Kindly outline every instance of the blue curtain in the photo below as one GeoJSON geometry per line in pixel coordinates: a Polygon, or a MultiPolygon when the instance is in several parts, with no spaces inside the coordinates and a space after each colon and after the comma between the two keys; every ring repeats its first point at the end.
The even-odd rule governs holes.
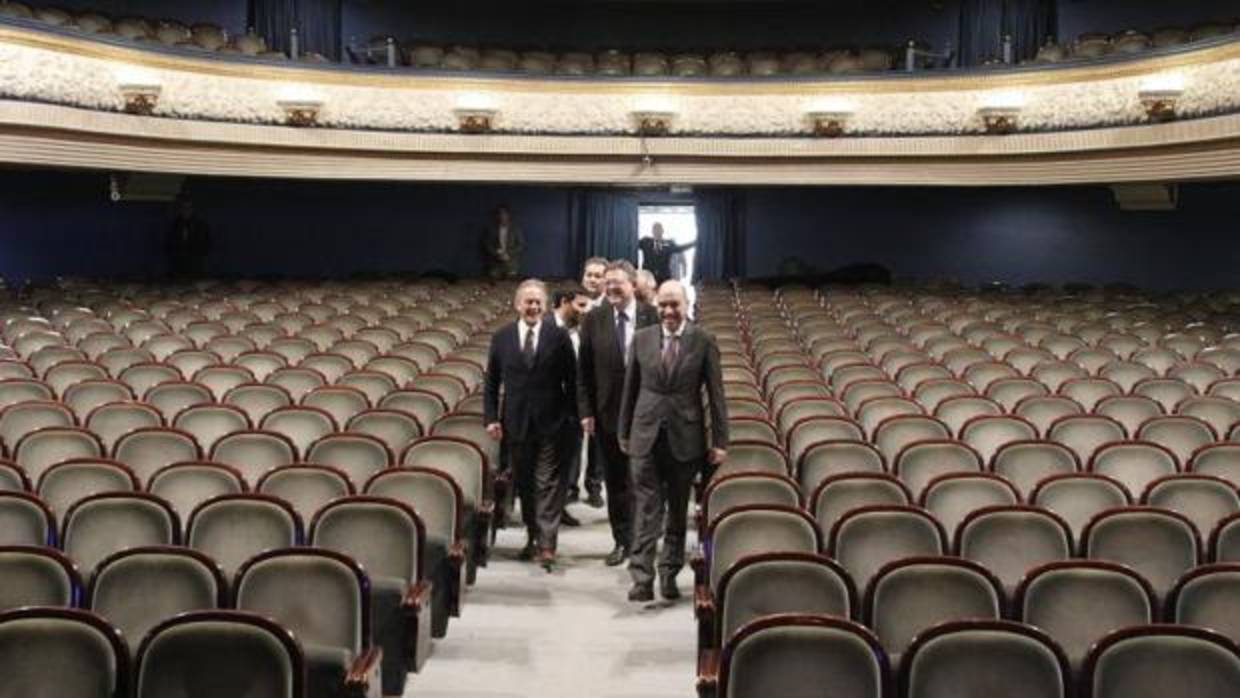
{"type": "Polygon", "coordinates": [[[580,270],[584,260],[592,256],[600,256],[611,260],[626,259],[636,264],[639,209],[637,197],[629,192],[589,189],[582,189],[573,193],[570,209],[570,228],[572,235],[569,264],[573,274],[580,270]]]}
{"type": "Polygon", "coordinates": [[[695,193],[695,210],[698,232],[693,278],[694,282],[723,280],[745,276],[746,268],[746,227],[745,200],[743,194],[728,190],[700,190],[695,193]]]}
{"type": "Polygon", "coordinates": [[[251,24],[259,35],[265,38],[270,49],[287,53],[290,49],[290,32],[293,27],[298,28],[300,53],[317,52],[333,60],[339,60],[341,53],[342,0],[251,0],[250,7],[251,24]]]}
{"type": "Polygon", "coordinates": [[[1057,25],[1057,0],[961,0],[959,28],[959,64],[964,67],[979,65],[989,60],[1001,60],[1003,56],[1002,44],[1004,35],[1011,35],[1013,43],[1013,61],[1018,62],[1033,58],[1042,44],[1056,33],[1057,25]]]}
{"type": "Polygon", "coordinates": [[[250,22],[257,34],[265,39],[270,50],[285,52],[289,51],[289,39],[290,29],[296,24],[296,0],[250,0],[250,22]]]}
{"type": "Polygon", "coordinates": [[[300,49],[303,54],[310,52],[318,53],[334,61],[341,60],[342,4],[341,0],[297,0],[297,24],[300,40],[300,49]]]}

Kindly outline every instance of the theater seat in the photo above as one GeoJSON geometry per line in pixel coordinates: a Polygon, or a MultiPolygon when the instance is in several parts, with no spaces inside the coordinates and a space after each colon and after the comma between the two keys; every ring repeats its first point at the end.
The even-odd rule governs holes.
{"type": "Polygon", "coordinates": [[[218,564],[227,578],[231,580],[237,571],[247,560],[266,551],[291,547],[302,544],[304,530],[302,520],[288,503],[269,495],[253,494],[220,495],[199,505],[189,517],[185,537],[187,546],[205,554],[218,564]]]}
{"type": "Polygon", "coordinates": [[[1006,698],[1067,698],[1072,695],[1073,685],[1072,675],[1062,651],[1050,638],[1036,628],[1008,621],[958,621],[939,625],[919,635],[909,649],[901,665],[900,680],[902,695],[908,698],[959,698],[963,696],[1002,696],[1006,698]]]}
{"type": "Polygon", "coordinates": [[[269,617],[288,628],[301,643],[307,662],[308,698],[334,698],[341,695],[374,695],[369,687],[379,684],[381,651],[372,644],[370,599],[367,593],[369,581],[361,567],[351,558],[329,550],[300,548],[269,551],[249,560],[238,572],[235,587],[236,608],[269,617]]]}
{"type": "Polygon", "coordinates": [[[81,610],[42,608],[24,608],[0,613],[0,676],[4,677],[0,691],[7,696],[54,696],[58,698],[127,698],[130,688],[130,663],[128,653],[118,632],[96,616],[81,610]]]}
{"type": "Polygon", "coordinates": [[[78,501],[62,516],[60,542],[61,549],[74,560],[84,575],[90,575],[101,561],[116,552],[137,547],[159,545],[179,545],[181,540],[181,521],[168,503],[153,495],[135,492],[123,493],[116,492],[92,495],[78,501]]]}
{"type": "Polygon", "coordinates": [[[31,606],[58,607],[69,608],[75,606],[82,589],[82,581],[71,560],[56,550],[44,547],[28,546],[0,546],[0,579],[4,580],[0,587],[0,612],[31,606]]]}
{"type": "Polygon", "coordinates": [[[1195,627],[1159,625],[1132,627],[1107,636],[1092,649],[1086,663],[1083,685],[1091,698],[1159,698],[1172,695],[1188,698],[1230,698],[1236,695],[1236,687],[1240,685],[1240,651],[1235,642],[1219,634],[1195,627]]]}
{"type": "Polygon", "coordinates": [[[1240,643],[1240,563],[1231,562],[1200,566],[1182,576],[1169,596],[1167,606],[1168,621],[1183,625],[1190,625],[1209,629],[1220,633],[1234,642],[1240,643]]]}
{"type": "Polygon", "coordinates": [[[138,657],[135,674],[136,698],[193,698],[200,695],[219,696],[269,696],[292,697],[305,696],[306,665],[301,646],[289,631],[275,622],[254,614],[234,611],[187,612],[154,627],[143,641],[138,657]]]}
{"type": "Polygon", "coordinates": [[[717,668],[707,667],[699,670],[699,696],[710,697],[716,696],[713,686],[717,676],[719,698],[810,698],[827,694],[836,698],[880,698],[891,694],[890,664],[876,638],[866,629],[845,619],[805,615],[780,615],[760,619],[743,627],[723,648],[717,668]]]}
{"type": "Polygon", "coordinates": [[[83,606],[108,621],[122,633],[132,657],[136,655],[141,641],[151,629],[168,619],[184,612],[224,608],[229,598],[228,586],[218,566],[208,557],[193,550],[177,547],[139,547],[119,552],[99,563],[92,577],[83,606]]]}

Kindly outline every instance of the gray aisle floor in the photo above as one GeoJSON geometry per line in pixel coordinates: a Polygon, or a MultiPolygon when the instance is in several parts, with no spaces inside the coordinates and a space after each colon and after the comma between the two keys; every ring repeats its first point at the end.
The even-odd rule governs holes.
{"type": "MultiPolygon", "coordinates": [[[[626,598],[630,580],[624,567],[608,568],[601,561],[613,546],[604,511],[575,504],[569,509],[584,522],[581,528],[561,528],[558,570],[550,574],[533,564],[516,561],[515,555],[524,541],[524,532],[511,527],[501,532],[488,568],[480,569],[476,585],[468,590],[461,617],[452,620],[447,637],[438,641],[422,673],[410,676],[405,696],[423,698],[689,698],[695,694],[695,625],[692,613],[692,573],[687,565],[678,578],[683,598],[675,603],[632,604],[626,598]]],[[[689,548],[696,542],[690,530],[689,548]]]]}

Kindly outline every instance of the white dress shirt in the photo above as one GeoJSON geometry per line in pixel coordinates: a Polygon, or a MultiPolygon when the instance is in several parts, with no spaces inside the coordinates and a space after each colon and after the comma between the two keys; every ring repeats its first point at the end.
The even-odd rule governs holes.
{"type": "Polygon", "coordinates": [[[509,225],[500,225],[498,228],[498,248],[500,252],[506,252],[508,248],[509,225]]]}
{"type": "Polygon", "coordinates": [[[557,327],[563,328],[568,332],[574,353],[575,358],[579,353],[579,345],[580,343],[579,328],[567,328],[563,320],[557,312],[552,313],[555,320],[557,327]]]}
{"type": "Polygon", "coordinates": [[[682,321],[675,331],[669,331],[665,325],[660,325],[662,332],[662,343],[661,347],[666,347],[670,337],[674,336],[681,339],[687,323],[684,319],[682,321]]]}

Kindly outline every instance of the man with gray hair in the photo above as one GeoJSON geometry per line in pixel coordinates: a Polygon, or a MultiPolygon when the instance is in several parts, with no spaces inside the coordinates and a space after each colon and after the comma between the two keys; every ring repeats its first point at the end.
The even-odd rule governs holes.
{"type": "Polygon", "coordinates": [[[657,289],[657,282],[652,272],[647,269],[641,269],[636,272],[635,294],[639,302],[653,305],[657,289]]]}
{"type": "Polygon", "coordinates": [[[684,563],[688,503],[693,479],[709,463],[716,466],[724,461],[729,441],[719,348],[712,334],[688,322],[688,300],[682,283],[669,280],[660,287],[656,298],[661,323],[638,331],[634,336],[620,406],[619,445],[631,459],[635,508],[634,537],[629,569],[634,584],[628,595],[631,601],[649,601],[654,599],[655,563],[660,527],[664,527],[663,548],[657,564],[661,595],[669,601],[680,597],[675,578],[684,563]],[[705,413],[708,408],[711,427],[708,447],[705,413]],[[707,405],[703,406],[702,391],[706,391],[707,405]]]}
{"type": "Polygon", "coordinates": [[[520,555],[521,559],[537,559],[549,572],[554,566],[558,531],[562,510],[558,453],[565,424],[576,419],[576,367],[572,343],[567,332],[545,317],[548,299],[546,286],[536,279],[527,279],[517,287],[514,304],[518,319],[496,331],[491,340],[484,396],[484,422],[491,438],[503,442],[513,472],[527,534],[527,542],[520,555]]]}

